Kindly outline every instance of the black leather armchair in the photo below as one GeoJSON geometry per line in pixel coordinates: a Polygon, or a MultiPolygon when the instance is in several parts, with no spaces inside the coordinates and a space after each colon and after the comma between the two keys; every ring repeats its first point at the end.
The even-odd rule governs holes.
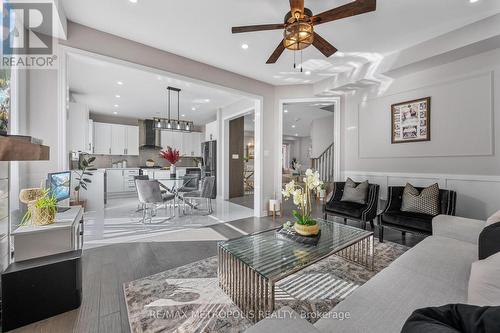
{"type": "Polygon", "coordinates": [[[344,220],[344,224],[346,224],[348,219],[358,221],[362,223],[365,230],[366,228],[366,223],[369,222],[373,230],[374,227],[374,220],[377,215],[378,198],[379,190],[379,185],[370,183],[368,191],[366,204],[360,204],[358,203],[341,201],[344,190],[345,182],[335,182],[333,185],[333,190],[326,200],[323,209],[325,221],[330,216],[342,217],[344,220]]]}
{"type": "MultiPolygon", "coordinates": [[[[407,232],[423,235],[432,235],[432,220],[434,216],[426,214],[401,211],[403,191],[405,187],[403,186],[393,186],[388,188],[388,201],[384,210],[379,216],[378,224],[379,228],[379,241],[383,243],[384,231],[385,227],[401,231],[404,239],[407,232]]],[[[450,215],[455,216],[456,196],[456,192],[450,190],[440,189],[440,193],[439,197],[440,203],[440,214],[450,215]]],[[[416,188],[420,191],[424,188],[416,188]]]]}

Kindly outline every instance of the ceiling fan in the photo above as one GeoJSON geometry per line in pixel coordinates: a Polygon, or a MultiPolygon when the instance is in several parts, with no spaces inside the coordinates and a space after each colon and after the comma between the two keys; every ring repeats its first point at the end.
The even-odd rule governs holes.
{"type": "Polygon", "coordinates": [[[327,57],[329,57],[335,53],[337,49],[314,31],[314,26],[325,23],[377,10],[376,9],[376,0],[357,0],[351,3],[314,15],[309,9],[304,7],[304,0],[289,0],[291,10],[286,15],[282,24],[270,24],[234,27],[232,27],[232,34],[239,33],[284,29],[284,37],[266,63],[271,64],[276,62],[286,48],[295,52],[304,49],[311,45],[315,46],[319,51],[327,57]]]}

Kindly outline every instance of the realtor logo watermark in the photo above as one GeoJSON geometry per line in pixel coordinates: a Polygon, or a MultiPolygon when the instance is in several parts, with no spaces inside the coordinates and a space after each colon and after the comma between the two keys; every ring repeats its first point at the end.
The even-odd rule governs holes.
{"type": "Polygon", "coordinates": [[[2,0],[2,50],[1,68],[8,68],[35,69],[47,69],[56,68],[55,63],[58,57],[54,54],[55,46],[55,41],[58,39],[53,38],[53,3],[47,2],[26,2],[8,1],[2,0]]]}

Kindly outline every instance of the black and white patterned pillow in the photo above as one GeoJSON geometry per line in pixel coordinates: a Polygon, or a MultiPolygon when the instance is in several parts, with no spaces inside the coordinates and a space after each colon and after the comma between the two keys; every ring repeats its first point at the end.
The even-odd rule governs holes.
{"type": "Polygon", "coordinates": [[[401,212],[402,211],[427,214],[430,215],[435,216],[440,214],[439,203],[439,187],[437,183],[430,186],[422,190],[421,192],[413,186],[411,184],[407,183],[403,192],[401,212]]]}

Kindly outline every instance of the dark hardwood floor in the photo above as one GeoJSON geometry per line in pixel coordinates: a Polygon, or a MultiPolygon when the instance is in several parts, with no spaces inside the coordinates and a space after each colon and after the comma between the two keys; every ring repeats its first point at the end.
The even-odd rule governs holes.
{"type": "MultiPolygon", "coordinates": [[[[127,316],[127,311],[123,293],[123,283],[144,277],[216,255],[216,241],[197,241],[121,243],[85,250],[83,256],[83,302],[81,308],[25,327],[12,332],[62,332],[103,333],[130,332],[127,316]]],[[[261,218],[249,218],[206,227],[229,239],[241,236],[241,235],[278,227],[291,217],[292,207],[288,202],[285,206],[285,216],[274,219],[269,217],[261,218]]],[[[386,240],[413,246],[423,238],[407,234],[406,242],[402,242],[401,233],[387,230],[385,236],[386,240]]],[[[318,201],[314,209],[313,215],[321,218],[321,206],[318,201]]],[[[356,227],[358,222],[350,222],[356,227]]]]}

